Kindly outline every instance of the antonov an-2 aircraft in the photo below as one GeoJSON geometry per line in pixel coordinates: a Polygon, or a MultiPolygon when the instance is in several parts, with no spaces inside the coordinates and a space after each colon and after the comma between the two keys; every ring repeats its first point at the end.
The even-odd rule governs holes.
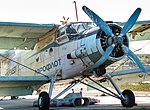
{"type": "MultiPolygon", "coordinates": [[[[129,32],[136,37],[135,33],[141,32],[149,29],[150,25],[150,21],[141,22],[139,25],[136,21],[142,9],[137,8],[126,23],[121,24],[119,25],[124,25],[123,28],[117,24],[112,22],[104,22],[101,18],[88,8],[85,6],[83,6],[83,10],[90,18],[94,22],[74,22],[66,24],[61,26],[54,24],[41,24],[20,23],[0,22],[0,49],[10,50],[1,54],[1,65],[0,88],[0,96],[16,96],[27,95],[32,94],[33,90],[37,90],[40,86],[46,83],[50,82],[49,92],[41,92],[39,96],[38,101],[39,110],[48,110],[50,104],[53,88],[55,83],[62,83],[71,82],[69,86],[62,91],[55,99],[67,91],[75,85],[80,82],[87,85],[93,87],[84,82],[83,78],[87,78],[97,84],[109,92],[104,92],[110,95],[121,100],[122,106],[127,107],[133,107],[135,104],[135,97],[132,91],[128,90],[121,91],[116,84],[112,77],[122,75],[133,74],[131,73],[138,74],[135,72],[142,72],[144,73],[143,77],[149,77],[148,72],[150,69],[149,67],[144,67],[139,59],[129,48],[129,40],[127,34],[129,32]],[[139,68],[133,70],[127,71],[123,71],[110,73],[106,72],[106,68],[111,64],[124,58],[127,55],[139,68]],[[117,92],[116,94],[91,78],[91,76],[109,80],[117,92]],[[19,49],[24,51],[17,54],[14,53],[13,49],[19,49]],[[136,22],[137,27],[130,31],[129,31],[133,26],[136,22]]],[[[92,87],[100,91],[102,91],[98,88],[92,87]]]]}

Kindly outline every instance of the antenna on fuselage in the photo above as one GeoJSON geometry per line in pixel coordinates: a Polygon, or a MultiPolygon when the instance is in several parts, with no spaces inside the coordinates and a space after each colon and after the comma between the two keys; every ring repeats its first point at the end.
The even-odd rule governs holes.
{"type": "Polygon", "coordinates": [[[72,2],[76,5],[75,6],[76,18],[77,22],[78,20],[78,13],[77,8],[76,1],[74,1],[72,2]]]}

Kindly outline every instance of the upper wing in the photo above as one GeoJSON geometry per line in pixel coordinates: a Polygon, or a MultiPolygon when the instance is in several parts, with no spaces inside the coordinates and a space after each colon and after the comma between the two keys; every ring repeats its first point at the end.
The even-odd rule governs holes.
{"type": "MultiPolygon", "coordinates": [[[[150,36],[149,38],[150,34],[150,20],[146,20],[148,21],[137,21],[133,28],[128,32],[129,34],[129,38],[131,41],[144,40],[150,40],[150,36]]],[[[124,22],[114,22],[120,25],[121,26],[122,26],[126,23],[124,22]]]]}
{"type": "Polygon", "coordinates": [[[39,38],[41,37],[52,30],[59,25],[53,24],[42,24],[26,23],[22,23],[6,22],[0,22],[0,49],[4,49],[8,50],[13,49],[33,49],[34,45],[38,42],[39,38]]]}

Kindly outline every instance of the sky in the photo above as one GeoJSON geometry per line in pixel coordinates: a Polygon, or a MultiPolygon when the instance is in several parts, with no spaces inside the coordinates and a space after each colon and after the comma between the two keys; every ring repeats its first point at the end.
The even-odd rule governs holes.
{"type": "MultiPolygon", "coordinates": [[[[46,23],[51,24],[49,23],[61,24],[60,22],[63,18],[63,16],[68,17],[69,17],[69,22],[71,22],[76,21],[75,8],[75,4],[72,2],[75,0],[0,0],[0,21],[3,22],[16,22],[35,23],[46,23]]],[[[100,16],[103,20],[108,21],[127,21],[127,20],[132,13],[133,13],[135,9],[139,7],[143,9],[140,16],[138,20],[149,20],[150,16],[149,11],[150,11],[149,0],[76,0],[77,6],[78,11],[79,21],[91,21],[88,17],[82,10],[82,6],[85,5],[91,9],[100,16]]]]}
{"type": "MultiPolygon", "coordinates": [[[[0,22],[13,22],[34,23],[38,23],[42,24],[44,23],[49,24],[53,23],[57,24],[61,24],[60,20],[63,20],[64,15],[67,19],[69,16],[69,22],[73,22],[76,21],[75,6],[76,5],[72,2],[75,0],[0,0],[0,22]]],[[[85,5],[91,9],[100,16],[103,20],[108,21],[117,21],[123,22],[127,21],[130,16],[134,11],[134,10],[139,7],[143,9],[138,19],[138,21],[143,20],[150,20],[150,13],[149,15],[150,7],[149,0],[76,0],[78,13],[79,21],[91,21],[87,15],[83,12],[82,7],[84,5],[85,5]]],[[[148,48],[150,47],[150,43],[148,43],[148,45],[143,48],[143,49],[147,50],[147,46],[148,48]]]]}

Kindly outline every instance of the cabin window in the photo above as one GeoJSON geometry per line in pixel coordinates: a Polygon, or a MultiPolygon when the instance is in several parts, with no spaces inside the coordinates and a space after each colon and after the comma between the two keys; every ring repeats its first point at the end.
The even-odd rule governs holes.
{"type": "Polygon", "coordinates": [[[39,57],[37,57],[36,60],[36,62],[39,62],[39,57]]]}
{"type": "Polygon", "coordinates": [[[51,53],[53,52],[53,49],[51,47],[49,50],[49,54],[51,57],[51,53]]]}
{"type": "Polygon", "coordinates": [[[60,28],[62,29],[59,29],[57,33],[57,37],[62,36],[65,34],[65,30],[67,29],[63,28],[60,28]]]}

